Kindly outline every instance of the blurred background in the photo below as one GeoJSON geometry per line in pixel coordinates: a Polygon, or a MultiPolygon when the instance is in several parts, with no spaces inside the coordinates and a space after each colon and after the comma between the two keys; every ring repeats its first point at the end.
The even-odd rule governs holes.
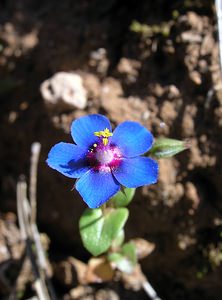
{"type": "MultiPolygon", "coordinates": [[[[86,262],[90,255],[83,248],[78,231],[78,219],[86,207],[78,193],[73,188],[74,182],[47,167],[45,162],[49,149],[59,141],[71,142],[69,131],[71,122],[76,118],[91,113],[100,113],[106,115],[114,126],[126,120],[139,121],[151,131],[155,137],[163,136],[183,140],[188,139],[191,145],[190,149],[171,159],[160,160],[160,178],[156,185],[138,189],[134,200],[130,205],[130,216],[127,226],[127,238],[140,237],[148,240],[155,245],[155,249],[142,263],[143,270],[163,300],[221,300],[222,219],[222,86],[218,44],[217,23],[214,1],[206,0],[105,0],[60,1],[54,0],[0,0],[0,7],[0,198],[0,292],[2,299],[26,299],[30,289],[29,277],[21,275],[18,266],[22,253],[16,215],[16,184],[20,173],[29,176],[31,142],[39,141],[42,147],[38,172],[38,228],[46,233],[50,242],[48,250],[49,259],[53,266],[53,281],[62,300],[69,290],[75,286],[75,281],[67,284],[63,276],[58,275],[59,266],[71,255],[86,262]],[[15,287],[15,282],[20,276],[23,284],[15,287]],[[15,289],[14,298],[9,297],[15,289]]],[[[119,298],[94,298],[99,299],[147,299],[146,295],[127,291],[127,295],[118,287],[119,298]]]]}

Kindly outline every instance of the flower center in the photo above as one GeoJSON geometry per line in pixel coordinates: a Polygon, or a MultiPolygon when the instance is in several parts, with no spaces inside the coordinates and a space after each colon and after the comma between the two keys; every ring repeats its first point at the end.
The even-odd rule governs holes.
{"type": "Polygon", "coordinates": [[[113,161],[114,157],[114,154],[112,150],[105,150],[101,149],[96,152],[95,157],[99,163],[104,164],[108,164],[113,161]]]}
{"type": "Polygon", "coordinates": [[[88,151],[87,158],[88,162],[93,169],[98,171],[111,172],[111,169],[117,168],[119,165],[122,159],[122,155],[120,149],[114,145],[113,146],[110,142],[109,144],[109,139],[113,134],[108,130],[110,129],[106,128],[104,130],[96,132],[93,134],[99,138],[98,142],[93,144],[88,151]]]}

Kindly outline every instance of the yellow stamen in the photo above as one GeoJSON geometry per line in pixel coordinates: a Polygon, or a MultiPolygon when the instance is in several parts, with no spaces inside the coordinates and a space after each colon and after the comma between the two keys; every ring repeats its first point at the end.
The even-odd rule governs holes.
{"type": "Polygon", "coordinates": [[[102,139],[103,141],[104,146],[106,146],[108,143],[108,138],[104,138],[102,139]]]}
{"type": "Polygon", "coordinates": [[[101,131],[99,132],[94,132],[94,135],[98,137],[101,137],[101,131]]]}
{"type": "Polygon", "coordinates": [[[102,140],[105,147],[108,143],[108,138],[112,136],[114,134],[110,132],[108,128],[106,128],[102,131],[94,132],[94,135],[98,137],[102,137],[102,140]]]}
{"type": "Polygon", "coordinates": [[[94,142],[93,147],[95,147],[96,149],[97,145],[96,142],[95,144],[94,142]]]}
{"type": "Polygon", "coordinates": [[[104,131],[105,138],[106,137],[111,137],[113,135],[109,130],[107,127],[104,131]]]}
{"type": "Polygon", "coordinates": [[[94,135],[98,137],[100,137],[107,138],[112,136],[114,134],[110,132],[108,128],[106,128],[106,129],[102,131],[94,132],[94,135]]]}

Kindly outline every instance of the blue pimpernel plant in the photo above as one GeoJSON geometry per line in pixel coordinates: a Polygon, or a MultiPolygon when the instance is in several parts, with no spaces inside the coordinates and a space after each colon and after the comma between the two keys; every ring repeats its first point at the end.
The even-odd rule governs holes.
{"type": "Polygon", "coordinates": [[[155,144],[152,134],[143,126],[136,122],[126,121],[117,126],[113,132],[109,121],[105,116],[98,114],[87,115],[74,121],[71,126],[71,133],[74,143],[69,143],[61,142],[52,147],[48,155],[47,163],[52,168],[68,177],[76,179],[75,187],[89,207],[85,210],[80,218],[79,225],[80,233],[84,246],[93,256],[97,256],[106,253],[105,261],[109,263],[112,268],[117,269],[121,272],[130,273],[134,271],[138,259],[136,245],[132,242],[124,243],[124,226],[128,218],[129,213],[126,207],[133,198],[135,192],[135,188],[156,183],[158,179],[158,162],[152,158],[143,156],[147,151],[153,157],[158,159],[170,157],[186,149],[188,146],[187,142],[163,138],[156,139],[155,144]]]}
{"type": "Polygon", "coordinates": [[[74,121],[71,126],[71,134],[75,144],[61,142],[57,144],[50,150],[47,161],[48,165],[59,172],[68,177],[77,179],[75,186],[77,190],[90,208],[95,208],[99,207],[119,191],[121,185],[130,188],[136,188],[145,185],[156,183],[158,176],[158,165],[156,161],[151,158],[140,156],[151,149],[154,140],[152,134],[143,126],[136,122],[128,121],[122,123],[112,132],[111,125],[109,121],[105,116],[97,114],[87,115],[74,121]]]}

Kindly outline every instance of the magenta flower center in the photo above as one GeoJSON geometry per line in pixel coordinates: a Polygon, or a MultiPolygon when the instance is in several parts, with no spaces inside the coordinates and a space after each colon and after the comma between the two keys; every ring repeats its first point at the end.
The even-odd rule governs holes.
{"type": "Polygon", "coordinates": [[[95,157],[99,163],[104,164],[108,164],[112,162],[114,158],[114,152],[110,149],[105,150],[101,149],[101,150],[96,151],[95,157]]]}
{"type": "Polygon", "coordinates": [[[95,136],[99,137],[99,143],[95,144],[88,150],[87,159],[90,165],[90,166],[94,168],[94,170],[100,171],[111,172],[111,169],[114,169],[118,167],[122,159],[122,155],[120,149],[114,145],[109,144],[109,139],[112,135],[112,133],[106,128],[105,130],[97,132],[94,133],[95,136]]]}

